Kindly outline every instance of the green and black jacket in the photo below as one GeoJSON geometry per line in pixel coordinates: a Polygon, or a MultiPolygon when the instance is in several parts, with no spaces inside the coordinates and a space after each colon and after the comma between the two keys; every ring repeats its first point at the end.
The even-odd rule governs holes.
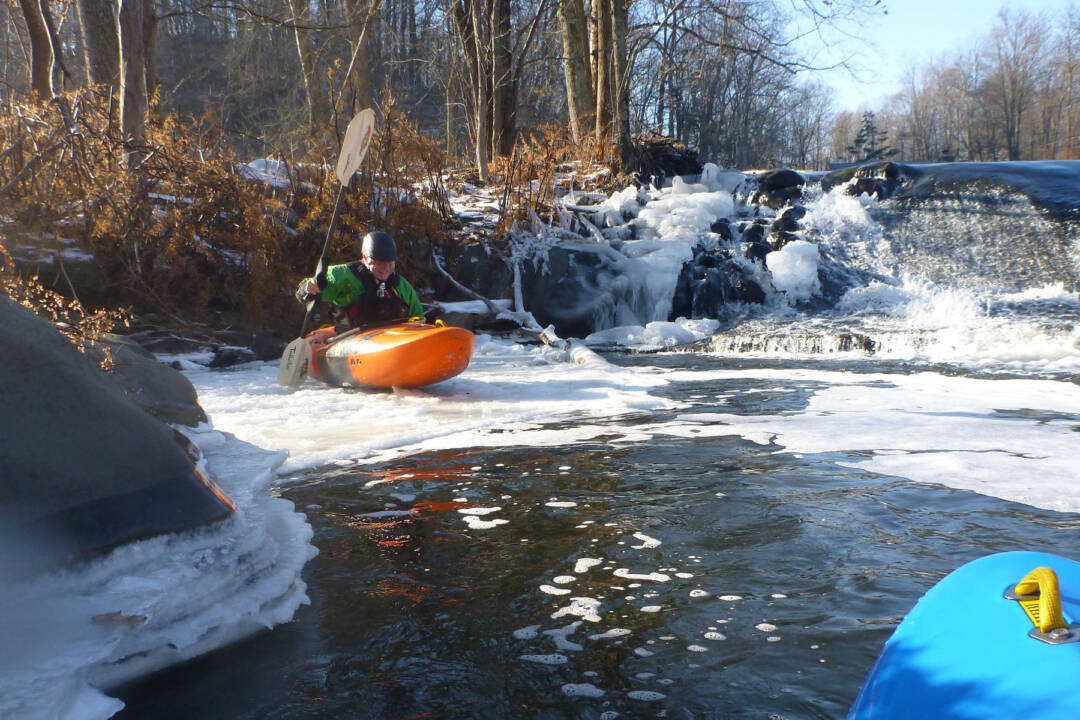
{"type": "MultiPolygon", "coordinates": [[[[335,311],[336,324],[357,327],[402,318],[423,317],[423,309],[417,293],[411,284],[396,273],[391,274],[381,286],[361,260],[353,263],[329,266],[320,287],[320,299],[330,304],[335,311]]],[[[302,303],[311,298],[302,291],[309,279],[304,279],[298,288],[297,297],[302,303]]]]}

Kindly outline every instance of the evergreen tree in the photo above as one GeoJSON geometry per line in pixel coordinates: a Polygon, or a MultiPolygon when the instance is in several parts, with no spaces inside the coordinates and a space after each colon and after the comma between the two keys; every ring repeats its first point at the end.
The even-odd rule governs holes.
{"type": "Polygon", "coordinates": [[[875,121],[875,114],[871,111],[866,111],[863,115],[862,124],[852,144],[846,149],[855,161],[861,162],[886,159],[896,155],[897,151],[888,146],[887,131],[878,128],[875,121]]]}

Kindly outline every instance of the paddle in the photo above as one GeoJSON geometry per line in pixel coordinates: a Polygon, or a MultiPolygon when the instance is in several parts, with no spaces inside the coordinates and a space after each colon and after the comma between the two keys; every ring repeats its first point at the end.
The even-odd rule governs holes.
{"type": "MultiPolygon", "coordinates": [[[[369,108],[360,112],[350,121],[345,134],[335,171],[339,186],[331,220],[314,276],[321,286],[325,278],[325,258],[337,223],[340,202],[345,188],[349,186],[352,177],[358,171],[370,145],[375,121],[374,111],[369,108]]],[[[291,342],[284,350],[277,378],[280,385],[296,388],[304,379],[311,359],[311,346],[304,340],[316,298],[307,302],[305,315],[298,338],[291,342]]]]}

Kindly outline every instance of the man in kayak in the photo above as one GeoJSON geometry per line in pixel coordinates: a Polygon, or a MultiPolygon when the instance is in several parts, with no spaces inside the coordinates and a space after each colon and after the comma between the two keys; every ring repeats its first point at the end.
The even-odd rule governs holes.
{"type": "Polygon", "coordinates": [[[385,232],[376,231],[367,234],[362,241],[361,260],[351,263],[330,266],[322,278],[307,278],[300,283],[296,293],[297,299],[304,304],[317,297],[329,304],[335,323],[339,330],[410,318],[423,316],[423,309],[417,293],[411,284],[395,272],[397,253],[395,241],[385,232]]]}

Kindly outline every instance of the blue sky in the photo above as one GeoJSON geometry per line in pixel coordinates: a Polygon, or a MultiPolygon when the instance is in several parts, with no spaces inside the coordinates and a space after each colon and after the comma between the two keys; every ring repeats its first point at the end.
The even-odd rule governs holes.
{"type": "MultiPolygon", "coordinates": [[[[864,42],[845,40],[846,51],[854,57],[858,80],[842,69],[815,74],[835,91],[835,106],[840,110],[878,109],[886,98],[899,90],[899,83],[905,70],[969,47],[988,34],[1000,9],[1005,7],[1045,13],[1055,20],[1063,16],[1071,0],[1026,0],[1022,3],[1002,0],[885,0],[887,14],[877,13],[855,31],[864,42]]],[[[1080,0],[1074,0],[1073,5],[1080,9],[1080,0]]]]}

